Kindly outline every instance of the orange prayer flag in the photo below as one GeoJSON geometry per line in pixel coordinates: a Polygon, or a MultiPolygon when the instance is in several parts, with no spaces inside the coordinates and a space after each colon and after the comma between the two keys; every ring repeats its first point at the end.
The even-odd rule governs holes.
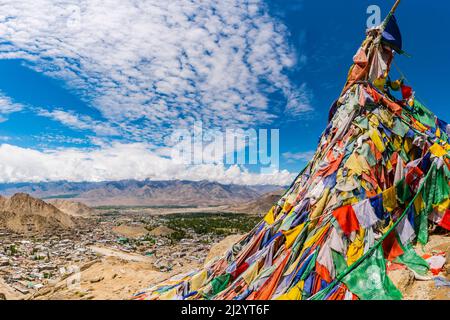
{"type": "Polygon", "coordinates": [[[330,283],[332,280],[329,270],[327,268],[316,261],[316,273],[324,280],[328,283],[330,283]]]}
{"type": "Polygon", "coordinates": [[[270,300],[275,291],[284,270],[284,268],[289,259],[290,254],[287,254],[285,258],[268,280],[265,282],[261,289],[257,292],[256,293],[254,297],[255,300],[270,300]]]}

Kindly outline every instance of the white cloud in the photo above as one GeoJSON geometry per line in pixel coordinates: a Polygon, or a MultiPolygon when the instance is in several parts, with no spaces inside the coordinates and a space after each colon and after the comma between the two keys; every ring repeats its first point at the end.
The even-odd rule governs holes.
{"type": "Polygon", "coordinates": [[[73,112],[56,109],[57,110],[50,111],[42,109],[38,111],[38,115],[50,118],[63,124],[69,127],[74,129],[85,130],[90,130],[100,136],[112,136],[119,135],[118,131],[109,125],[108,124],[93,120],[91,117],[83,115],[82,116],[78,115],[73,112]]]}
{"type": "Polygon", "coordinates": [[[11,98],[10,98],[5,95],[0,91],[0,123],[5,121],[7,120],[7,116],[12,113],[18,112],[24,109],[24,106],[21,104],[13,102],[11,98]]]}
{"type": "MultiPolygon", "coordinates": [[[[100,112],[102,121],[64,109],[44,110],[36,105],[32,110],[73,129],[90,132],[70,143],[79,144],[88,142],[98,147],[90,150],[80,148],[42,151],[46,140],[65,140],[63,136],[42,135],[42,143],[30,149],[4,144],[0,146],[0,182],[57,180],[86,181],[129,179],[163,179],[212,180],[226,183],[255,184],[268,182],[284,185],[294,178],[289,172],[283,171],[265,175],[248,172],[237,166],[227,168],[220,164],[187,165],[176,163],[166,157],[169,151],[167,141],[173,129],[191,128],[195,121],[202,121],[204,129],[257,128],[262,124],[266,127],[275,120],[300,117],[311,110],[310,101],[311,95],[306,85],[295,85],[286,75],[287,70],[304,64],[306,57],[294,51],[287,41],[288,31],[282,23],[270,16],[263,0],[22,0],[1,0],[0,5],[0,59],[22,59],[27,66],[48,76],[64,81],[67,87],[90,106],[100,112]],[[268,95],[279,91],[288,102],[284,108],[270,108],[268,95]],[[122,144],[112,142],[119,135],[122,144]]],[[[0,122],[10,113],[20,111],[23,107],[0,95],[0,109],[4,98],[4,112],[0,111],[0,122]]]]}
{"type": "Polygon", "coordinates": [[[129,179],[142,180],[146,178],[153,180],[169,180],[174,179],[198,181],[207,180],[228,184],[241,184],[248,185],[267,184],[267,180],[272,184],[284,185],[290,183],[295,176],[285,170],[268,174],[250,173],[235,165],[227,168],[222,165],[207,164],[201,165],[187,165],[178,163],[168,158],[159,156],[157,152],[151,150],[148,145],[142,143],[126,144],[116,144],[111,146],[95,149],[70,149],[39,151],[6,144],[0,145],[0,183],[20,182],[57,181],[61,180],[76,181],[103,181],[129,179]]]}
{"type": "MultiPolygon", "coordinates": [[[[65,81],[68,87],[76,92],[93,107],[98,108],[111,127],[119,126],[122,135],[133,141],[159,140],[171,129],[192,125],[193,120],[201,120],[209,127],[246,127],[250,124],[267,123],[284,113],[296,116],[310,110],[308,89],[304,86],[296,87],[283,72],[297,64],[295,52],[287,43],[287,31],[285,26],[270,16],[262,0],[173,0],[169,1],[151,0],[59,0],[3,0],[0,4],[0,58],[23,58],[31,68],[65,81]],[[273,111],[269,109],[267,94],[276,90],[282,92],[288,102],[285,110],[273,111]]],[[[77,119],[69,119],[67,113],[63,121],[76,127],[77,119]]]]}

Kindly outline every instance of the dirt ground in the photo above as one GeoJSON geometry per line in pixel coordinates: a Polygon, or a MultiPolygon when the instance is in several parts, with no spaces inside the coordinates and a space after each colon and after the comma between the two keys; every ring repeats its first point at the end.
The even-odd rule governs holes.
{"type": "Polygon", "coordinates": [[[35,296],[27,298],[43,300],[51,299],[62,300],[115,300],[130,299],[137,291],[150,285],[167,279],[171,274],[156,271],[152,265],[152,258],[146,257],[141,255],[123,252],[118,250],[96,246],[91,248],[101,257],[98,260],[81,267],[80,272],[60,281],[52,286],[40,291],[35,296]]]}
{"type": "Polygon", "coordinates": [[[129,299],[140,288],[147,286],[147,284],[164,280],[168,276],[156,271],[147,263],[123,260],[115,257],[106,257],[92,265],[81,273],[79,277],[70,277],[39,293],[32,299],[45,300],[116,300],[129,299]]]}
{"type": "Polygon", "coordinates": [[[21,298],[21,295],[15,290],[6,283],[4,281],[1,277],[0,279],[0,299],[12,300],[16,300],[21,298]]]}
{"type": "Polygon", "coordinates": [[[142,256],[137,254],[127,253],[117,250],[100,247],[92,247],[102,258],[81,268],[80,273],[62,280],[50,287],[40,291],[33,296],[23,297],[27,299],[46,300],[126,300],[131,298],[142,289],[150,287],[165,280],[178,273],[190,270],[190,265],[169,273],[159,272],[152,265],[152,258],[142,256]]]}

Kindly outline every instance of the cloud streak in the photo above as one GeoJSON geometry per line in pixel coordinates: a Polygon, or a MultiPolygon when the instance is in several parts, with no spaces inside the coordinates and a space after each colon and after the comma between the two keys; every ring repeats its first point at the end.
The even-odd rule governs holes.
{"type": "Polygon", "coordinates": [[[21,111],[26,107],[23,104],[15,103],[12,99],[5,95],[0,91],[0,123],[6,121],[7,121],[7,117],[9,114],[21,111]]]}
{"type": "Polygon", "coordinates": [[[89,130],[100,136],[115,136],[119,135],[119,131],[107,124],[94,120],[90,117],[84,115],[80,116],[73,112],[56,109],[52,111],[42,109],[38,111],[38,115],[49,118],[69,127],[73,129],[82,130],[89,130]]]}
{"type": "Polygon", "coordinates": [[[70,149],[41,151],[4,144],[0,145],[0,183],[54,181],[64,180],[77,182],[86,181],[110,181],[128,179],[143,180],[147,178],[153,180],[169,180],[173,179],[197,181],[204,180],[215,181],[226,184],[257,185],[270,183],[276,185],[286,185],[295,177],[285,170],[268,174],[251,173],[237,166],[226,167],[220,164],[186,165],[160,155],[148,145],[140,143],[130,144],[121,144],[117,143],[111,146],[95,149],[70,149]]]}

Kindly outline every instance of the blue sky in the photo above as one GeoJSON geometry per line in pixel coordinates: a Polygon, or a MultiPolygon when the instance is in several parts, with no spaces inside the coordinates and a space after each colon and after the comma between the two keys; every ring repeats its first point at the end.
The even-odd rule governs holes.
{"type": "MultiPolygon", "coordinates": [[[[368,5],[375,4],[381,6],[383,17],[394,1],[334,1],[319,2],[298,0],[218,1],[203,2],[178,0],[165,4],[155,0],[139,1],[109,1],[107,7],[103,1],[68,1],[32,0],[0,4],[0,29],[0,178],[0,182],[56,180],[164,179],[211,179],[226,183],[287,183],[305,164],[315,149],[319,137],[326,125],[328,108],[340,93],[353,55],[364,38],[368,5]],[[169,161],[168,136],[173,129],[188,128],[199,119],[206,128],[222,130],[229,128],[280,128],[280,172],[269,175],[259,175],[259,166],[239,167],[210,164],[192,167],[169,161]]],[[[450,30],[450,4],[443,1],[424,3],[418,0],[408,0],[401,4],[397,16],[404,37],[404,47],[411,57],[397,56],[396,62],[414,88],[419,99],[444,120],[448,120],[448,90],[450,86],[450,43],[446,41],[445,30],[450,30]]]]}

